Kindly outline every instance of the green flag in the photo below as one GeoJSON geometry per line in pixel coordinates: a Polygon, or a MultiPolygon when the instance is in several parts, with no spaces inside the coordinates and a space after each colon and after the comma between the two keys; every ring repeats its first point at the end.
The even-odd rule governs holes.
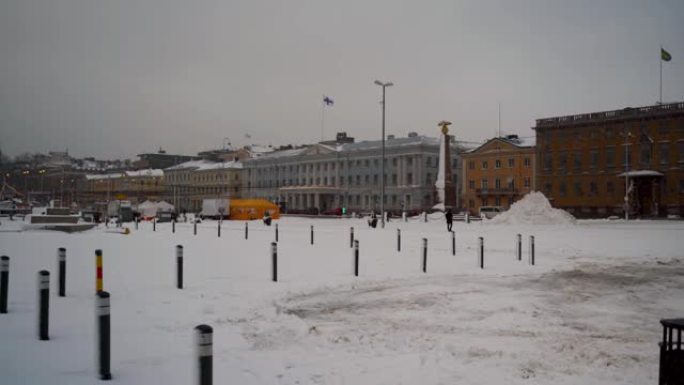
{"type": "Polygon", "coordinates": [[[661,60],[664,61],[668,62],[671,61],[672,57],[671,57],[670,53],[669,53],[661,47],[661,60]]]}

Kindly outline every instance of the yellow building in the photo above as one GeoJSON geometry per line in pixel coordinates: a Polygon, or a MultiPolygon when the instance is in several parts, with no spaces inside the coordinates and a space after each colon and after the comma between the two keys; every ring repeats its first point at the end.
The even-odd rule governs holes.
{"type": "Polygon", "coordinates": [[[504,136],[491,139],[479,147],[468,152],[461,154],[463,168],[462,189],[462,205],[472,214],[478,214],[481,206],[497,206],[507,210],[513,203],[535,189],[535,153],[534,140],[524,140],[515,135],[504,136]]]}

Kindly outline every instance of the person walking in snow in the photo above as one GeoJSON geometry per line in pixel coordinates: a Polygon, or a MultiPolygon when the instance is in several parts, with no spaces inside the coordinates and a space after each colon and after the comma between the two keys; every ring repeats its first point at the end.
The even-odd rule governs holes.
{"type": "Polygon", "coordinates": [[[451,210],[452,209],[447,209],[445,216],[447,226],[447,230],[450,232],[452,231],[453,219],[453,214],[451,210]]]}

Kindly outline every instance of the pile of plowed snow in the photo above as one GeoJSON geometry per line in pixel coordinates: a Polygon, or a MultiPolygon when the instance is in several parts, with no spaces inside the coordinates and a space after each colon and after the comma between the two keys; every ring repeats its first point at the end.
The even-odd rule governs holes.
{"type": "Polygon", "coordinates": [[[561,209],[553,208],[548,200],[542,192],[531,192],[520,200],[516,202],[506,211],[487,221],[487,223],[498,224],[521,225],[557,225],[574,224],[576,220],[571,214],[561,209]]]}

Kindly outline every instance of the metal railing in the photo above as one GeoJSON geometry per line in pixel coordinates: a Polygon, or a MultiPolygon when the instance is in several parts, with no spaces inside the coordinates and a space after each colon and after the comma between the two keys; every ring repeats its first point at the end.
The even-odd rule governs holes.
{"type": "Polygon", "coordinates": [[[552,126],[564,124],[570,124],[578,122],[586,122],[627,118],[633,118],[643,116],[650,116],[670,113],[676,111],[680,111],[684,112],[684,102],[665,104],[641,107],[591,113],[548,118],[536,119],[536,127],[552,126]]]}

